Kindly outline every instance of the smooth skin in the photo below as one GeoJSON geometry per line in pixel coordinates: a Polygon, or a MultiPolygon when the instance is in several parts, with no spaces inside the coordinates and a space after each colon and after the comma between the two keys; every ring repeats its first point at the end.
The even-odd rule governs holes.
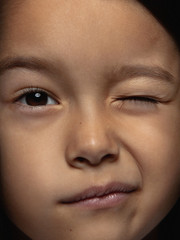
{"type": "Polygon", "coordinates": [[[8,215],[15,225],[33,240],[140,240],[150,233],[167,214],[179,198],[180,180],[180,90],[180,64],[179,53],[172,39],[159,23],[136,1],[126,0],[113,1],[95,0],[88,1],[78,0],[29,0],[7,9],[0,46],[0,137],[1,179],[3,196],[8,215]],[[102,209],[86,209],[63,204],[62,200],[93,186],[102,186],[115,181],[136,185],[136,191],[129,195],[126,200],[114,207],[102,209]],[[27,93],[27,89],[34,92],[45,91],[44,102],[41,106],[32,98],[32,94],[27,93]]]}

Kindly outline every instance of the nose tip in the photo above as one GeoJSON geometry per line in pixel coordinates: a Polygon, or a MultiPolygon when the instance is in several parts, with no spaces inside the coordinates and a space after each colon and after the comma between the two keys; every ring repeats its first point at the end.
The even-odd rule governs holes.
{"type": "Polygon", "coordinates": [[[112,136],[107,136],[106,132],[101,130],[102,131],[90,132],[88,134],[86,130],[86,135],[82,132],[78,134],[72,139],[71,140],[67,149],[66,156],[67,162],[72,166],[76,168],[81,168],[87,166],[96,166],[101,164],[105,162],[114,162],[118,157],[118,147],[112,136]]]}

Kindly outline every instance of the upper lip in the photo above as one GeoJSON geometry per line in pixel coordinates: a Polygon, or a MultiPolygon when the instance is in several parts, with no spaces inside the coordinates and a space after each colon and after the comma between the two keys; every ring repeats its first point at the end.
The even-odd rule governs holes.
{"type": "Polygon", "coordinates": [[[111,194],[116,193],[130,193],[136,190],[137,188],[138,187],[131,184],[116,182],[112,182],[104,186],[94,186],[90,187],[79,193],[74,195],[67,198],[60,202],[66,204],[70,203],[74,203],[88,199],[94,198],[101,197],[111,194]]]}

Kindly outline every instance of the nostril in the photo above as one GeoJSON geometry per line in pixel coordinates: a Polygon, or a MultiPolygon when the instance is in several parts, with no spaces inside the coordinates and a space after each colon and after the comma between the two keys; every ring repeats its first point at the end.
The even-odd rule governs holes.
{"type": "Polygon", "coordinates": [[[87,162],[87,159],[83,157],[76,157],[74,160],[81,163],[87,162]]]}
{"type": "Polygon", "coordinates": [[[105,154],[107,155],[103,156],[102,161],[107,161],[105,160],[114,161],[116,158],[115,154],[105,154]]]}
{"type": "Polygon", "coordinates": [[[93,159],[92,161],[92,159],[88,159],[84,157],[78,157],[74,158],[74,162],[76,162],[82,164],[87,163],[91,165],[98,165],[102,162],[107,161],[111,161],[111,162],[116,160],[116,155],[114,154],[108,154],[104,155],[104,156],[97,159],[93,159]]]}
{"type": "Polygon", "coordinates": [[[88,160],[87,158],[81,157],[77,157],[73,160],[76,162],[81,163],[87,163],[91,165],[97,165],[101,162],[107,161],[111,161],[111,162],[115,160],[116,159],[116,155],[114,154],[107,154],[105,155],[97,161],[98,160],[94,161],[88,160]]]}

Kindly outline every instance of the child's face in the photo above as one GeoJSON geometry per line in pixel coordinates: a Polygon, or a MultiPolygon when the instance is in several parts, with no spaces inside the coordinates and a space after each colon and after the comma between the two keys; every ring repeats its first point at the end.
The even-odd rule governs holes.
{"type": "Polygon", "coordinates": [[[23,2],[7,10],[1,42],[0,62],[3,60],[0,79],[0,102],[1,116],[0,121],[1,173],[2,190],[9,217],[24,232],[34,240],[97,240],[139,240],[154,228],[167,213],[179,197],[180,175],[180,94],[179,90],[180,84],[179,57],[178,52],[172,40],[155,19],[134,1],[72,0],[32,0],[23,2]],[[96,187],[83,194],[84,201],[76,201],[76,195],[92,187],[96,187]],[[96,190],[102,193],[116,192],[105,197],[97,198],[96,190]],[[126,192],[122,193],[121,184],[126,192]],[[86,199],[92,194],[92,200],[86,199]]]}

